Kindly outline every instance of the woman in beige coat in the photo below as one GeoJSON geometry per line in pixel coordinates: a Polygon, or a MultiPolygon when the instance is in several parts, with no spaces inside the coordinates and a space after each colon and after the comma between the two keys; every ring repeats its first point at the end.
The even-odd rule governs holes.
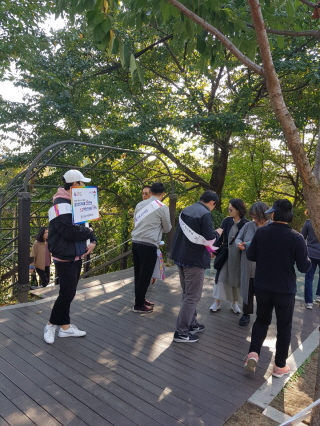
{"type": "Polygon", "coordinates": [[[48,245],[47,241],[48,237],[48,228],[44,227],[41,227],[36,237],[36,240],[33,245],[31,255],[34,259],[34,266],[39,277],[40,277],[41,287],[45,287],[48,285],[50,278],[50,273],[51,255],[48,249],[48,245]]]}

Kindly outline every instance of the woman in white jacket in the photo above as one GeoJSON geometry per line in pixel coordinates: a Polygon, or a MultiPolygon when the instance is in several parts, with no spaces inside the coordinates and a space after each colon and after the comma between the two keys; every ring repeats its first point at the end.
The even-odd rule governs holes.
{"type": "Polygon", "coordinates": [[[242,251],[240,265],[240,294],[243,300],[243,314],[239,321],[239,326],[246,326],[250,321],[250,316],[253,312],[254,284],[255,266],[256,266],[255,262],[249,261],[246,256],[245,251],[250,244],[252,238],[258,228],[266,225],[270,222],[269,215],[265,215],[264,212],[270,208],[265,202],[257,202],[250,207],[249,211],[252,221],[246,223],[240,231],[235,241],[235,245],[242,251]]]}

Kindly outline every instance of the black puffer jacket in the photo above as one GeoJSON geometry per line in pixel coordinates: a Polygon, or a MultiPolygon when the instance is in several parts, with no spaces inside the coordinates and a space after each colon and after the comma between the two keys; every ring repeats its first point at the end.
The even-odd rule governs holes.
{"type": "MultiPolygon", "coordinates": [[[[86,242],[88,239],[92,242],[97,242],[93,232],[82,224],[78,225],[74,225],[72,222],[72,214],[62,214],[51,220],[49,226],[48,247],[53,257],[63,260],[73,261],[75,257],[80,256],[86,252],[86,242]]],[[[54,201],[54,205],[62,203],[67,203],[71,204],[70,200],[63,198],[56,198],[54,201]]]]}

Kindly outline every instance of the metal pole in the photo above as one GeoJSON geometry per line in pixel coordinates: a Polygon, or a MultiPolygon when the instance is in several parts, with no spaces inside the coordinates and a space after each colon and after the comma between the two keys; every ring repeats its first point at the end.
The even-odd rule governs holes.
{"type": "Polygon", "coordinates": [[[28,298],[28,292],[30,288],[29,281],[29,273],[30,251],[30,214],[31,198],[30,193],[26,192],[20,192],[18,195],[18,281],[16,285],[17,291],[17,298],[20,303],[27,302],[28,298]]]}

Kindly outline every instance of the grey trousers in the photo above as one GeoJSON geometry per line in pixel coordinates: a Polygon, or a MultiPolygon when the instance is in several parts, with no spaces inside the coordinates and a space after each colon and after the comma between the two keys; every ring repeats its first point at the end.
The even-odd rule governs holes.
{"type": "Polygon", "coordinates": [[[197,319],[196,321],[197,313],[196,308],[197,304],[200,300],[202,293],[205,271],[205,269],[197,267],[184,267],[178,266],[179,273],[181,286],[182,290],[182,305],[177,319],[176,326],[176,331],[181,334],[186,335],[188,334],[190,326],[197,324],[197,319]]]}

